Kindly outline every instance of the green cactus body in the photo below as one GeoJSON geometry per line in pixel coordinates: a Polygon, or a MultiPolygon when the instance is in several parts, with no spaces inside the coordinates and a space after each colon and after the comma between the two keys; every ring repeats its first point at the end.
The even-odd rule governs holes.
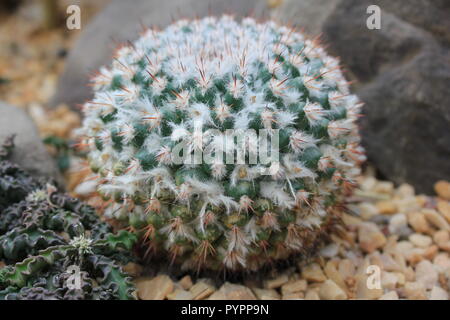
{"type": "Polygon", "coordinates": [[[95,98],[83,106],[85,117],[81,133],[87,147],[90,166],[97,177],[99,194],[105,199],[115,199],[105,213],[111,217],[128,221],[132,228],[139,231],[146,245],[188,269],[208,268],[212,269],[255,270],[268,262],[311,251],[324,228],[332,219],[332,212],[351,188],[359,171],[358,164],[365,160],[356,125],[360,103],[350,92],[336,59],[327,56],[317,40],[311,40],[295,30],[271,22],[259,23],[249,17],[238,22],[228,15],[219,18],[209,17],[193,21],[181,20],[161,31],[147,30],[139,40],[118,50],[111,67],[104,67],[94,79],[95,98]],[[258,155],[263,130],[270,139],[278,138],[279,158],[262,164],[258,155]],[[247,152],[239,158],[237,151],[241,137],[247,152]],[[192,156],[191,161],[177,161],[181,154],[184,160],[192,156]]]}

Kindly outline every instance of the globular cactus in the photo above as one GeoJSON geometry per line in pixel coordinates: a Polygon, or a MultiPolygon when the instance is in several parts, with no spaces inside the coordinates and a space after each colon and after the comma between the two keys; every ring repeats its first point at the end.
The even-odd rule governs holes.
{"type": "Polygon", "coordinates": [[[99,219],[94,209],[78,200],[57,192],[56,187],[34,179],[16,165],[6,160],[13,147],[13,140],[8,140],[0,150],[0,260],[8,265],[0,270],[0,300],[5,299],[38,300],[45,299],[133,299],[134,288],[129,278],[121,269],[120,265],[132,261],[132,249],[137,236],[124,230],[114,235],[110,226],[99,219]],[[70,287],[71,277],[76,276],[69,271],[75,266],[79,271],[79,287],[70,287]]]}
{"type": "Polygon", "coordinates": [[[358,165],[365,160],[356,126],[360,104],[356,96],[352,95],[339,67],[339,61],[327,55],[317,39],[309,39],[296,30],[272,22],[260,23],[249,17],[237,22],[230,16],[177,21],[162,31],[149,29],[135,43],[130,43],[118,49],[111,67],[102,67],[93,80],[95,98],[84,105],[85,120],[80,132],[83,137],[82,145],[88,150],[88,161],[98,184],[98,193],[109,203],[105,214],[127,222],[141,235],[149,253],[158,254],[189,269],[207,269],[255,270],[268,263],[294,255],[307,255],[316,247],[329,226],[333,225],[345,194],[350,192],[360,171],[358,165]],[[253,161],[263,147],[263,132],[275,146],[278,141],[278,158],[270,156],[269,162],[253,161]],[[237,155],[242,142],[248,153],[237,155]]]}

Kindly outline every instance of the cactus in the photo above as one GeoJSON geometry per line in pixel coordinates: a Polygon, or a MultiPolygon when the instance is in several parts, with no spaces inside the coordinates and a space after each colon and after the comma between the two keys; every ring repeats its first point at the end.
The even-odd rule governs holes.
{"type": "Polygon", "coordinates": [[[99,219],[93,208],[78,200],[57,192],[56,188],[43,181],[36,181],[16,165],[6,160],[13,148],[13,142],[10,138],[0,149],[1,161],[0,166],[0,260],[8,265],[0,270],[0,299],[40,300],[59,299],[134,299],[132,293],[134,289],[128,277],[119,266],[132,260],[131,252],[137,236],[122,229],[118,234],[113,234],[110,226],[99,219]],[[78,267],[80,272],[80,287],[69,287],[72,275],[70,269],[74,266],[78,267]]]}
{"type": "Polygon", "coordinates": [[[186,269],[256,270],[266,264],[295,255],[308,256],[320,243],[323,235],[337,220],[344,196],[351,191],[359,171],[358,165],[365,160],[356,125],[360,104],[356,96],[350,94],[348,85],[341,72],[338,60],[327,55],[317,39],[309,39],[299,32],[272,22],[258,23],[250,17],[237,22],[230,16],[177,21],[162,31],[149,29],[135,42],[119,47],[111,67],[102,67],[93,80],[95,97],[83,106],[85,117],[80,133],[92,173],[91,179],[96,179],[98,192],[108,204],[105,214],[130,225],[140,236],[148,255],[162,256],[186,269]],[[264,130],[272,141],[278,141],[279,158],[265,163],[251,163],[249,159],[257,154],[254,147],[262,139],[246,134],[251,130],[264,130]],[[239,162],[228,162],[228,156],[234,155],[238,144],[237,140],[242,134],[249,151],[239,162]],[[194,155],[202,154],[203,161],[177,161],[181,148],[184,160],[194,155]]]}

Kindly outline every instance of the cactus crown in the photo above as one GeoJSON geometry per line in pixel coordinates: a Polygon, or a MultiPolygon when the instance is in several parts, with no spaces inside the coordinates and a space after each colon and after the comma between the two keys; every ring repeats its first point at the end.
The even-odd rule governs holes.
{"type": "Polygon", "coordinates": [[[85,121],[82,129],[91,169],[98,175],[98,191],[104,198],[116,200],[105,210],[108,215],[127,220],[145,239],[150,251],[170,253],[172,260],[182,262],[185,268],[200,268],[257,269],[268,261],[282,259],[294,253],[306,253],[314,246],[343,194],[351,189],[355,175],[360,172],[356,164],[364,160],[355,123],[360,105],[357,98],[351,94],[336,59],[329,57],[319,45],[318,39],[308,39],[301,33],[273,22],[258,23],[250,17],[238,22],[228,15],[219,18],[209,17],[192,21],[180,20],[161,31],[147,30],[137,42],[119,48],[110,68],[103,67],[93,81],[96,97],[84,105],[85,121]],[[278,139],[279,158],[267,163],[250,161],[262,139],[246,132],[264,129],[270,139],[278,139]],[[179,163],[175,159],[181,144],[184,156],[202,154],[204,160],[179,163]],[[242,136],[247,153],[234,162],[229,162],[227,156],[237,154],[238,140],[242,136]]]}

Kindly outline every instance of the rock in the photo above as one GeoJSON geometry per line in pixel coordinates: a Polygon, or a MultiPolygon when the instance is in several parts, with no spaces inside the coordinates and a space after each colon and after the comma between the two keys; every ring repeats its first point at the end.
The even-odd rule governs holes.
{"type": "Polygon", "coordinates": [[[289,277],[285,274],[283,274],[274,279],[269,279],[264,281],[264,287],[267,289],[276,289],[280,287],[289,281],[289,277]]]}
{"type": "Polygon", "coordinates": [[[252,289],[254,293],[259,300],[278,300],[281,298],[279,293],[275,290],[273,289],[266,289],[254,288],[252,289]]]}
{"type": "Polygon", "coordinates": [[[192,293],[194,301],[195,300],[200,300],[208,298],[209,296],[213,294],[216,290],[214,286],[204,281],[199,281],[190,288],[190,292],[192,293]]]}
{"type": "Polygon", "coordinates": [[[427,233],[431,232],[431,228],[427,221],[427,220],[423,214],[418,212],[415,212],[408,214],[408,221],[415,231],[419,233],[427,233]]]}
{"type": "Polygon", "coordinates": [[[314,35],[323,32],[323,42],[328,43],[328,52],[340,57],[350,79],[358,81],[353,90],[365,103],[361,124],[363,140],[370,160],[385,177],[398,184],[409,183],[419,192],[432,193],[433,184],[440,179],[450,180],[450,137],[447,133],[450,126],[450,98],[447,85],[450,81],[449,41],[450,37],[449,19],[450,7],[444,1],[424,0],[414,0],[406,2],[383,0],[341,0],[337,1],[295,0],[288,0],[276,9],[276,16],[279,20],[288,21],[311,30],[314,35]],[[366,27],[368,5],[378,5],[381,9],[381,30],[371,30],[366,27]]]}
{"type": "Polygon", "coordinates": [[[193,298],[193,294],[189,291],[184,290],[180,289],[177,289],[171,293],[167,295],[168,300],[192,300],[193,298]]]}
{"type": "Polygon", "coordinates": [[[422,248],[426,248],[431,245],[432,241],[432,240],[430,237],[419,234],[416,233],[416,234],[411,235],[409,238],[410,242],[414,244],[416,246],[422,248]]]}
{"type": "Polygon", "coordinates": [[[448,222],[440,215],[435,210],[431,209],[423,209],[422,212],[429,223],[431,224],[440,230],[450,230],[450,226],[448,222]]]}
{"type": "Polygon", "coordinates": [[[436,268],[438,272],[442,273],[444,271],[448,269],[450,270],[450,259],[448,253],[441,253],[437,255],[436,255],[434,259],[433,260],[433,264],[436,268]]]}
{"type": "Polygon", "coordinates": [[[223,286],[208,299],[211,300],[256,300],[256,298],[252,291],[248,288],[244,286],[230,283],[226,282],[223,286]]]}
{"type": "Polygon", "coordinates": [[[395,203],[391,201],[379,201],[376,205],[377,208],[379,213],[382,214],[391,215],[397,212],[397,207],[395,203]]]}
{"type": "Polygon", "coordinates": [[[438,200],[437,204],[437,208],[438,210],[447,221],[448,222],[450,223],[450,202],[442,200],[438,200]]]}
{"type": "Polygon", "coordinates": [[[403,294],[404,294],[405,298],[412,300],[425,300],[427,299],[426,294],[425,288],[424,288],[423,284],[422,284],[418,282],[407,282],[402,290],[403,294]]]}
{"type": "Polygon", "coordinates": [[[393,216],[392,217],[389,223],[388,229],[391,234],[397,234],[401,233],[402,229],[406,228],[408,223],[406,215],[402,213],[398,213],[393,216]]]}
{"type": "Polygon", "coordinates": [[[377,249],[383,247],[386,243],[386,238],[382,232],[378,228],[376,224],[367,222],[360,225],[358,232],[359,244],[360,246],[365,252],[370,253],[374,252],[377,249]]]}
{"type": "Polygon", "coordinates": [[[431,291],[429,300],[449,300],[449,294],[443,289],[437,286],[434,286],[431,291]]]}
{"type": "Polygon", "coordinates": [[[26,112],[17,107],[10,106],[0,102],[0,143],[3,143],[5,138],[14,134],[16,135],[15,142],[16,147],[12,153],[11,160],[16,163],[33,176],[37,178],[44,177],[48,179],[52,178],[63,187],[63,180],[55,162],[47,151],[39,136],[36,126],[26,112]]]}
{"type": "MultiPolygon", "coordinates": [[[[360,274],[356,276],[356,297],[357,299],[366,300],[374,300],[378,299],[383,295],[383,291],[382,288],[377,288],[375,287],[373,288],[368,286],[368,276],[365,274],[360,274]]],[[[381,287],[381,283],[380,282],[380,287],[381,287]]]]}
{"type": "Polygon", "coordinates": [[[373,191],[377,193],[381,193],[385,194],[390,195],[393,193],[394,189],[394,183],[393,183],[389,181],[378,181],[373,190],[373,191]]]}
{"type": "Polygon", "coordinates": [[[318,294],[316,290],[308,290],[305,295],[305,300],[320,300],[319,294],[318,294]]]}
{"type": "Polygon", "coordinates": [[[299,292],[304,291],[307,289],[307,281],[303,279],[299,280],[296,280],[292,281],[292,280],[282,286],[281,289],[282,294],[285,295],[299,292]]]}
{"type": "Polygon", "coordinates": [[[399,297],[396,291],[391,291],[387,293],[380,297],[379,300],[399,300],[399,297]]]}
{"type": "Polygon", "coordinates": [[[304,300],[304,293],[302,292],[296,292],[298,293],[293,293],[287,294],[282,296],[282,300],[304,300]]]}
{"type": "Polygon", "coordinates": [[[123,267],[123,271],[124,271],[133,277],[139,277],[143,270],[143,267],[140,265],[136,263],[131,262],[129,263],[123,267]]]}
{"type": "Polygon", "coordinates": [[[102,66],[110,63],[113,56],[113,51],[118,44],[136,40],[142,30],[142,25],[163,28],[171,23],[173,19],[202,17],[211,13],[215,15],[226,13],[232,13],[239,17],[251,13],[257,17],[261,17],[266,7],[266,0],[230,0],[226,1],[220,0],[173,0],[169,1],[149,0],[112,0],[110,4],[93,19],[87,26],[83,27],[83,31],[68,56],[64,70],[58,84],[57,94],[51,101],[52,107],[64,103],[74,108],[77,104],[81,104],[92,97],[92,93],[88,86],[90,75],[102,66]]]}
{"type": "Polygon", "coordinates": [[[433,265],[430,261],[426,260],[424,260],[417,264],[417,265],[415,269],[416,273],[416,281],[421,284],[422,284],[425,289],[431,289],[437,284],[438,280],[438,274],[433,265]]]}
{"type": "Polygon", "coordinates": [[[184,276],[178,283],[184,290],[189,290],[193,285],[193,283],[191,277],[188,275],[184,276]]]}
{"type": "Polygon", "coordinates": [[[339,245],[335,243],[331,243],[333,244],[328,245],[320,250],[320,255],[326,258],[332,258],[336,256],[338,254],[339,250],[339,245]]]}
{"type": "Polygon", "coordinates": [[[450,200],[450,183],[447,181],[438,181],[434,186],[435,191],[438,195],[440,197],[443,199],[448,200],[450,200]]]}
{"type": "Polygon", "coordinates": [[[162,300],[166,298],[168,294],[170,294],[174,289],[174,284],[170,278],[166,275],[160,275],[154,278],[149,278],[145,277],[143,278],[139,278],[135,280],[138,293],[138,297],[142,300],[162,300]]]}
{"type": "Polygon", "coordinates": [[[433,236],[433,241],[438,245],[440,249],[447,251],[450,251],[450,234],[449,232],[444,230],[439,230],[441,231],[437,231],[433,236]]]}
{"type": "Polygon", "coordinates": [[[383,289],[393,290],[395,289],[397,285],[399,280],[397,275],[395,273],[383,271],[382,273],[381,280],[381,284],[383,289]]]}
{"type": "Polygon", "coordinates": [[[312,282],[323,282],[327,279],[320,266],[316,263],[313,263],[306,266],[302,269],[302,278],[312,282]]]}
{"type": "Polygon", "coordinates": [[[415,193],[415,191],[414,187],[408,184],[404,183],[398,187],[395,193],[396,193],[396,195],[402,198],[405,198],[414,197],[415,193]]]}
{"type": "Polygon", "coordinates": [[[328,300],[343,300],[347,299],[347,295],[336,283],[331,280],[325,280],[320,287],[319,295],[321,299],[328,300]]]}
{"type": "Polygon", "coordinates": [[[345,279],[342,274],[338,271],[338,262],[336,261],[328,261],[325,266],[324,271],[326,275],[329,279],[334,281],[336,284],[344,290],[347,291],[348,289],[346,284],[345,279]]]}

